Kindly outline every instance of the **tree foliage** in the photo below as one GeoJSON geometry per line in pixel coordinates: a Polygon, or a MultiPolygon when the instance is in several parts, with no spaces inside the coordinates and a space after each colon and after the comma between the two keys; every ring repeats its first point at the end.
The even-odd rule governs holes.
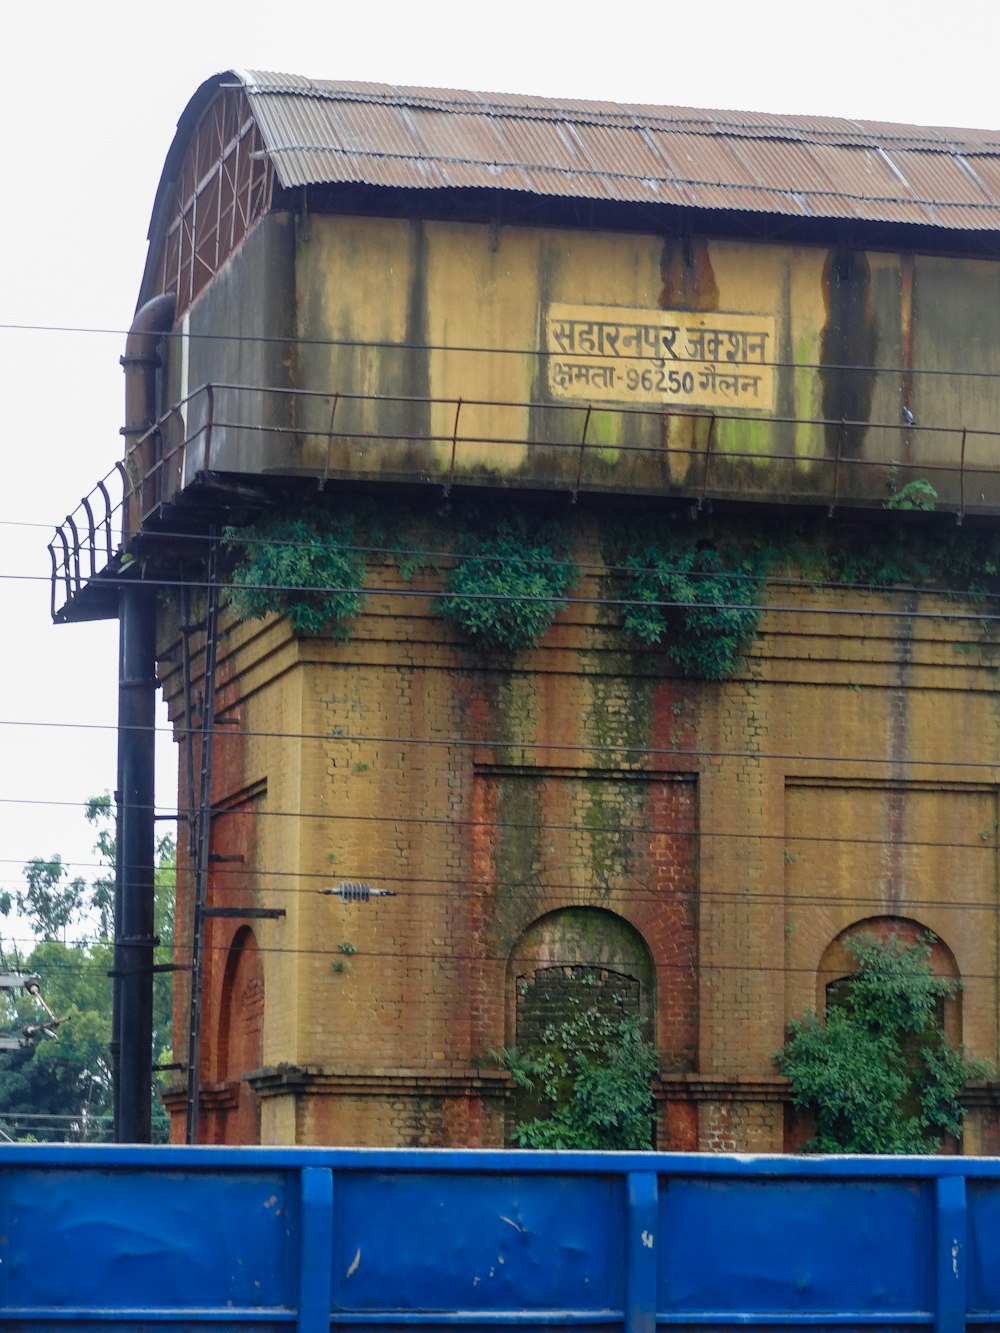
{"type": "Polygon", "coordinates": [[[508,1048],[497,1057],[519,1087],[529,1092],[542,1113],[517,1125],[512,1138],[518,1146],[537,1149],[647,1149],[651,1147],[654,1118],[650,1081],[657,1071],[656,1052],[641,1034],[638,1017],[607,1014],[586,1006],[567,1019],[545,1026],[540,1043],[523,1050],[508,1048]]]}
{"type": "MultiPolygon", "coordinates": [[[[62,1020],[55,1040],[44,1039],[34,1046],[0,1055],[0,1121],[10,1128],[70,1139],[100,1137],[114,1106],[110,1055],[114,951],[111,936],[114,892],[114,843],[111,798],[107,793],[88,801],[84,815],[95,828],[99,873],[89,884],[83,879],[68,880],[69,871],[59,856],[33,859],[25,868],[26,892],[15,897],[38,941],[27,957],[13,960],[18,971],[37,975],[47,1006],[62,1020]]],[[[175,844],[169,836],[159,839],[155,877],[155,920],[161,943],[155,954],[157,963],[172,959],[175,864],[175,844]]],[[[171,1039],[172,997],[169,974],[159,974],[154,981],[154,1063],[168,1062],[171,1039]]],[[[43,1018],[36,1000],[6,991],[0,1000],[4,1008],[0,1026],[14,1032],[43,1018]]],[[[161,1107],[154,1105],[155,1131],[165,1138],[166,1118],[161,1107]]]]}
{"type": "Polygon", "coordinates": [[[939,1006],[956,995],[960,983],[935,975],[930,966],[931,945],[926,938],[907,945],[895,935],[884,942],[867,933],[849,940],[845,946],[857,962],[856,970],[842,1002],[828,1006],[825,1023],[811,1010],[789,1025],[787,1042],[776,1063],[790,1081],[793,1101],[814,1114],[815,1132],[807,1151],[886,1154],[932,1152],[939,1149],[945,1135],[959,1136],[963,1114],[958,1095],[968,1080],[990,1076],[990,1066],[949,1045],[939,1023],[939,1006]]]}
{"type": "Polygon", "coordinates": [[[81,877],[69,878],[69,870],[57,853],[48,859],[37,857],[30,860],[24,867],[25,891],[16,891],[15,898],[18,913],[25,917],[34,935],[44,941],[65,940],[68,928],[77,920],[86,902],[86,881],[81,877]]]}

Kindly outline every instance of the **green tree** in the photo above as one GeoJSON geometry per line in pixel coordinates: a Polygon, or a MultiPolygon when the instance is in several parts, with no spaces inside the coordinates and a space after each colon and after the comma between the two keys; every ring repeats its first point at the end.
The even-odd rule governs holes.
{"type": "Polygon", "coordinates": [[[60,939],[65,940],[68,928],[78,920],[85,902],[86,882],[82,877],[68,878],[69,870],[58,854],[47,860],[38,856],[27,863],[22,872],[26,883],[25,892],[18,891],[15,896],[17,909],[27,920],[34,935],[45,941],[60,939]]]}
{"type": "Polygon", "coordinates": [[[517,1146],[538,1149],[650,1149],[654,1118],[650,1082],[657,1070],[656,1052],[642,1036],[637,1017],[607,1014],[586,1006],[566,1020],[545,1026],[540,1042],[526,1050],[507,1049],[495,1057],[529,1095],[540,1113],[517,1124],[512,1137],[517,1146]]]}
{"type": "Polygon", "coordinates": [[[991,1076],[989,1063],[969,1058],[965,1048],[951,1048],[940,1026],[940,1004],[956,995],[960,984],[934,974],[930,966],[931,944],[926,938],[907,945],[897,935],[883,941],[863,933],[845,944],[858,965],[841,1002],[829,1005],[824,1023],[813,1010],[789,1024],[787,1043],[775,1061],[789,1080],[794,1104],[812,1112],[816,1129],[807,1151],[886,1154],[937,1152],[945,1135],[961,1134],[962,1110],[958,1095],[969,1080],[991,1076]]]}
{"type": "MultiPolygon", "coordinates": [[[[107,793],[89,800],[84,813],[98,834],[94,849],[101,869],[91,883],[76,879],[72,899],[66,893],[67,870],[60,857],[30,862],[24,870],[29,892],[22,895],[32,932],[40,939],[18,970],[38,976],[47,1006],[62,1020],[55,1040],[43,1039],[32,1047],[0,1055],[0,1119],[13,1126],[22,1117],[46,1117],[45,1130],[37,1130],[38,1137],[94,1138],[106,1134],[112,1109],[112,1074],[109,1052],[111,1036],[113,944],[111,940],[115,853],[111,799],[107,793]],[[80,927],[80,939],[66,941],[65,935],[72,926],[80,927]]],[[[155,917],[161,944],[156,953],[157,963],[172,959],[175,846],[170,836],[159,839],[155,877],[155,917]]],[[[172,1002],[169,972],[154,977],[154,1063],[169,1062],[172,1002]]],[[[5,1010],[0,1025],[10,1032],[41,1021],[43,1016],[36,1002],[28,996],[4,993],[5,1010]]],[[[156,1105],[154,1133],[165,1138],[165,1113],[156,1105]]]]}
{"type": "Polygon", "coordinates": [[[96,839],[93,849],[105,871],[94,879],[90,887],[90,907],[98,916],[98,934],[100,938],[109,938],[112,932],[115,889],[115,859],[114,820],[110,794],[106,790],[102,795],[89,798],[85,806],[85,818],[96,830],[96,839]]]}

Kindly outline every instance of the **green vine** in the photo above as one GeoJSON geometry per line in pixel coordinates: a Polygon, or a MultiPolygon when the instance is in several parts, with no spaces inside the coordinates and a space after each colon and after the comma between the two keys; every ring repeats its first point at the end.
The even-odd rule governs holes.
{"type": "Polygon", "coordinates": [[[445,593],[435,603],[442,615],[483,648],[515,650],[537,644],[554,620],[576,578],[576,568],[569,559],[565,543],[546,540],[525,515],[516,515],[489,526],[485,535],[468,533],[463,540],[463,553],[445,577],[445,593]]]}
{"type": "Polygon", "coordinates": [[[272,613],[285,614],[297,633],[322,634],[341,639],[348,638],[350,624],[364,606],[365,559],[355,548],[352,522],[316,504],[293,515],[271,515],[241,529],[227,528],[224,534],[225,545],[234,557],[230,603],[237,615],[248,620],[272,613]]]}
{"type": "Polygon", "coordinates": [[[890,487],[890,492],[883,504],[883,508],[888,510],[933,511],[936,507],[939,492],[927,479],[917,478],[898,488],[890,487]]]}

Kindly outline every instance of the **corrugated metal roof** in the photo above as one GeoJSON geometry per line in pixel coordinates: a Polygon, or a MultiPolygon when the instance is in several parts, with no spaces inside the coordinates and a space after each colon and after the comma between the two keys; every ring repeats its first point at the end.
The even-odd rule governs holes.
{"type": "Polygon", "coordinates": [[[688,207],[783,214],[798,217],[861,219],[979,230],[1000,229],[1000,132],[886,124],[820,117],[646,106],[331,81],[255,71],[238,73],[279,181],[285,187],[344,182],[408,188],[491,188],[562,197],[669,203],[688,207]]]}

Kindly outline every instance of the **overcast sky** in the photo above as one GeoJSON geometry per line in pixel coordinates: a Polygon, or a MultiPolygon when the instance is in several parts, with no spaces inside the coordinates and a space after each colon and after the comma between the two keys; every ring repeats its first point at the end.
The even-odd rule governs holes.
{"type": "MultiPolygon", "coordinates": [[[[922,124],[1000,128],[997,6],[956,0],[947,5],[751,3],[746,0],[612,4],[501,3],[269,3],[77,4],[17,5],[8,17],[0,96],[4,142],[0,246],[0,398],[3,426],[0,497],[0,576],[6,629],[0,655],[0,887],[17,887],[26,858],[60,852],[85,874],[91,840],[80,808],[88,795],[114,787],[117,625],[51,625],[46,546],[53,527],[112,465],[121,451],[122,377],[118,359],[136,302],[153,194],[180,112],[201,81],[219,70],[252,67],[314,76],[688,106],[811,113],[922,124]]],[[[164,732],[159,739],[160,803],[167,810],[175,800],[173,746],[164,732]]]]}

